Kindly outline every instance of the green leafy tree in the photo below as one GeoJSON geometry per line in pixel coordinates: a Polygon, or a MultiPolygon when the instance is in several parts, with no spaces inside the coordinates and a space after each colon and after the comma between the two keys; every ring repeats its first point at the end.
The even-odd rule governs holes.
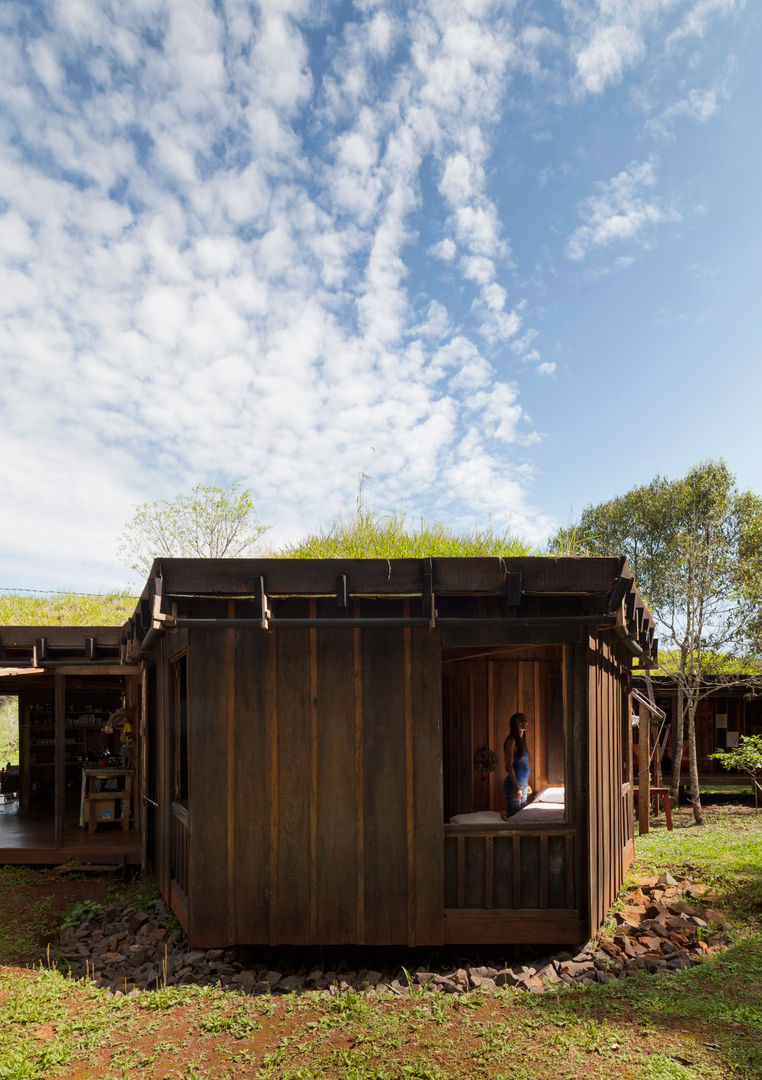
{"type": "MultiPolygon", "coordinates": [[[[576,524],[558,532],[550,544],[553,554],[625,554],[661,630],[661,668],[675,680],[678,697],[673,746],[683,746],[683,724],[687,727],[691,800],[695,821],[702,823],[696,744],[695,719],[699,701],[723,685],[748,684],[760,670],[757,660],[762,592],[762,501],[750,492],[739,492],[726,463],[709,461],[693,467],[684,478],[671,481],[660,476],[618,498],[585,509],[576,524]],[[731,652],[745,661],[734,670],[719,664],[717,658],[731,652]]],[[[673,754],[673,794],[676,799],[679,790],[681,753],[673,754]]]]}
{"type": "Polygon", "coordinates": [[[189,494],[181,494],[171,500],[164,499],[138,506],[131,520],[125,525],[118,549],[119,554],[132,569],[144,576],[148,574],[155,558],[170,557],[232,558],[251,556],[259,539],[268,527],[257,522],[251,493],[235,484],[228,487],[206,486],[199,483],[194,486],[189,494]]]}
{"type": "Polygon", "coordinates": [[[730,770],[737,769],[746,772],[752,781],[755,799],[755,807],[759,807],[759,796],[762,792],[762,734],[740,737],[737,747],[716,751],[708,756],[719,761],[723,768],[730,770]]]}

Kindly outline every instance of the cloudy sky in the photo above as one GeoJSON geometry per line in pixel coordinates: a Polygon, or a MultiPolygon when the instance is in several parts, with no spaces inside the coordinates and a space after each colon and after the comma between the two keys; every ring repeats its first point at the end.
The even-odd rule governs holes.
{"type": "Polygon", "coordinates": [[[44,0],[5,0],[0,9],[0,587],[104,589],[131,581],[116,557],[117,536],[135,504],[187,490],[195,481],[251,487],[271,543],[296,538],[354,507],[362,474],[367,506],[467,527],[493,522],[538,543],[584,508],[661,474],[678,475],[703,457],[724,457],[743,485],[762,491],[759,408],[762,397],[761,195],[762,8],[749,0],[366,0],[44,0]]]}

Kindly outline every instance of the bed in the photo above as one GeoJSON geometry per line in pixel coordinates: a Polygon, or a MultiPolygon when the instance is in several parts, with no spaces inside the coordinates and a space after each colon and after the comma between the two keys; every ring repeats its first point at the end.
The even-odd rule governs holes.
{"type": "Polygon", "coordinates": [[[451,824],[510,828],[527,825],[563,824],[564,820],[564,786],[554,786],[545,789],[536,795],[530,803],[506,821],[498,811],[484,811],[454,815],[450,820],[451,824]]]}

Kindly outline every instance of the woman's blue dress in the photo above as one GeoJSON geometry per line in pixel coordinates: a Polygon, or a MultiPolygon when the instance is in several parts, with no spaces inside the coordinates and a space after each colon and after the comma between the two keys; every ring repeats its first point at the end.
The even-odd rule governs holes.
{"type": "MultiPolygon", "coordinates": [[[[529,754],[528,749],[522,753],[517,747],[513,756],[513,767],[519,787],[526,791],[530,774],[529,754]]],[[[511,776],[506,776],[504,783],[504,789],[506,800],[506,817],[510,817],[525,806],[528,798],[519,798],[518,792],[515,788],[511,776]]]]}

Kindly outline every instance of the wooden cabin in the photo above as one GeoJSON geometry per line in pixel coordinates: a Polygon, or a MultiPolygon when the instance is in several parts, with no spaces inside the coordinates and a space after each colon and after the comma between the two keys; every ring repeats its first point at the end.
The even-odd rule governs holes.
{"type": "Polygon", "coordinates": [[[509,943],[578,944],[598,927],[615,898],[633,854],[633,825],[630,675],[633,655],[650,664],[656,657],[654,626],[624,559],[503,558],[372,559],[368,560],[157,560],[133,617],[121,632],[119,666],[139,714],[136,819],[143,860],[196,947],[248,945],[421,945],[509,943]],[[534,802],[505,821],[503,746],[512,712],[527,714],[534,802]]]}
{"type": "MultiPolygon", "coordinates": [[[[762,697],[756,676],[734,681],[720,677],[708,678],[703,697],[698,704],[696,715],[696,747],[700,784],[707,786],[749,784],[749,776],[739,771],[728,771],[709,756],[717,750],[725,750],[738,745],[739,738],[748,735],[762,734],[762,697]]],[[[657,738],[663,747],[662,772],[666,781],[671,782],[673,735],[673,725],[678,706],[678,692],[675,682],[669,675],[653,673],[651,679],[655,704],[664,714],[664,720],[651,723],[651,746],[655,745],[657,738]]],[[[681,783],[688,785],[688,749],[687,734],[684,730],[681,772],[681,783]]],[[[635,674],[632,682],[645,696],[647,689],[644,676],[635,674]]]]}

